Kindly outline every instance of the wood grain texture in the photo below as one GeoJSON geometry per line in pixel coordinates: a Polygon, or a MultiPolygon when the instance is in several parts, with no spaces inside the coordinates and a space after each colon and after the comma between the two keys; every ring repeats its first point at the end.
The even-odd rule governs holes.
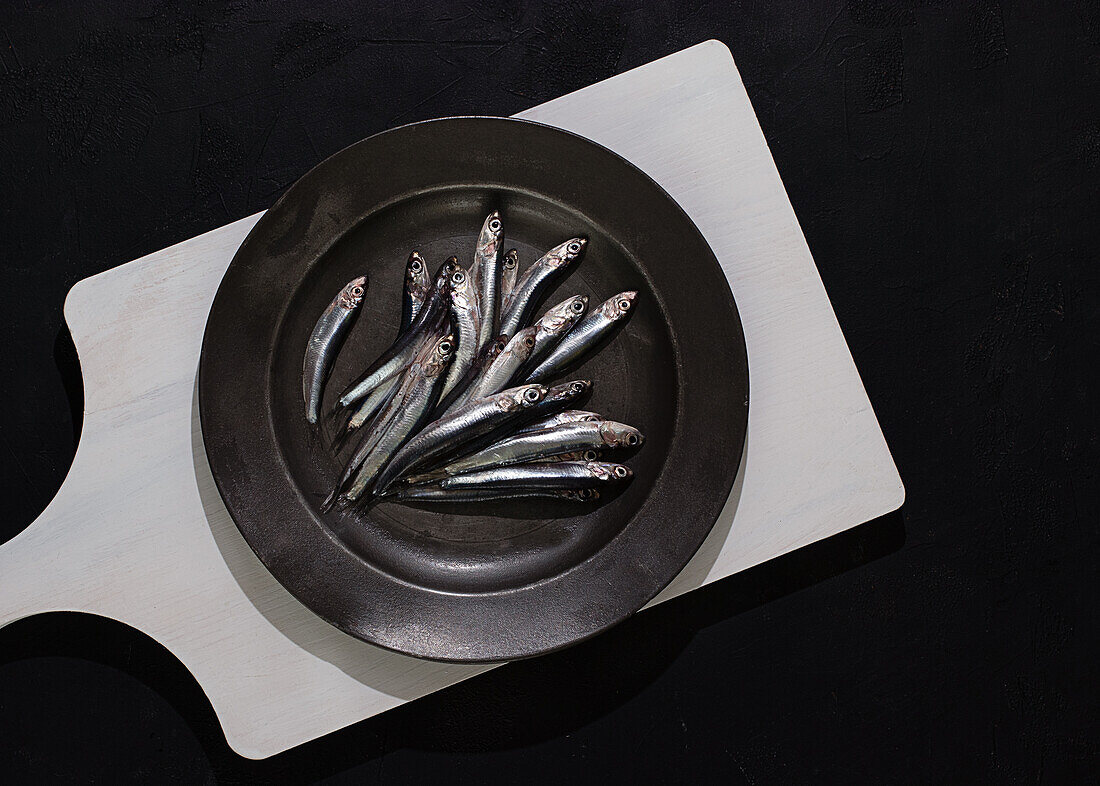
{"type": "MultiPolygon", "coordinates": [[[[486,667],[441,665],[388,653],[342,634],[310,613],[275,582],[244,543],[216,494],[203,451],[195,398],[195,372],[206,313],[222,274],[256,215],[80,282],[66,299],[65,314],[80,356],[86,390],[83,434],[66,483],[38,520],[0,549],[0,624],[48,610],[80,610],[121,620],[163,643],[203,685],[233,749],[251,758],[265,757],[484,671],[486,667]]],[[[711,537],[656,603],[891,511],[902,503],[904,491],[729,52],[719,42],[707,42],[520,114],[582,134],[617,151],[649,173],[679,201],[711,243],[730,281],[742,317],[749,351],[751,400],[746,455],[733,493],[711,537]]]]}

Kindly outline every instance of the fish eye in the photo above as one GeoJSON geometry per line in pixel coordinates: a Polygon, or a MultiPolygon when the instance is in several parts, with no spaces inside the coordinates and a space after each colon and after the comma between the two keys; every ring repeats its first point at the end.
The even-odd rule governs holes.
{"type": "Polygon", "coordinates": [[[567,251],[572,254],[576,254],[580,252],[581,248],[581,244],[577,241],[573,241],[567,245],[567,251]]]}
{"type": "Polygon", "coordinates": [[[495,218],[490,221],[489,226],[489,230],[494,233],[499,232],[502,227],[502,222],[498,219],[495,218]]]}
{"type": "Polygon", "coordinates": [[[515,258],[511,257],[506,257],[504,261],[504,265],[506,269],[511,269],[515,267],[517,263],[515,258]]]}
{"type": "Polygon", "coordinates": [[[527,336],[524,340],[524,345],[529,348],[534,346],[536,340],[531,336],[527,336]]]}
{"type": "Polygon", "coordinates": [[[584,454],[584,459],[587,461],[591,461],[595,460],[598,456],[598,454],[595,450],[589,449],[584,454]]]}
{"type": "Polygon", "coordinates": [[[352,296],[356,297],[360,297],[363,295],[364,291],[362,287],[357,285],[357,286],[353,287],[351,291],[352,296]]]}
{"type": "Polygon", "coordinates": [[[582,393],[585,389],[585,385],[580,382],[575,382],[570,385],[570,390],[574,393],[582,393]]]}
{"type": "Polygon", "coordinates": [[[590,489],[582,489],[577,492],[578,498],[582,501],[588,501],[597,498],[597,494],[594,490],[590,489]]]}
{"type": "Polygon", "coordinates": [[[439,351],[444,354],[448,353],[452,350],[452,346],[450,342],[445,341],[439,345],[439,351]]]}
{"type": "Polygon", "coordinates": [[[528,388],[523,395],[524,399],[528,401],[533,403],[538,401],[541,397],[539,390],[536,388],[528,388]]]}
{"type": "Polygon", "coordinates": [[[414,259],[410,264],[410,268],[414,273],[418,273],[422,267],[422,263],[418,259],[414,259]]]}
{"type": "Polygon", "coordinates": [[[620,299],[617,304],[620,310],[625,311],[630,308],[630,301],[625,299],[620,299]]]}
{"type": "Polygon", "coordinates": [[[621,465],[615,466],[614,472],[615,476],[619,478],[625,478],[628,474],[627,468],[621,465]]]}
{"type": "Polygon", "coordinates": [[[465,280],[466,277],[463,271],[459,270],[454,273],[453,278],[453,282],[458,285],[462,284],[465,280]]]}
{"type": "Polygon", "coordinates": [[[637,435],[633,434],[629,434],[626,438],[626,444],[629,446],[634,446],[638,444],[639,440],[637,435]]]}
{"type": "Polygon", "coordinates": [[[584,309],[584,305],[582,301],[578,300],[573,303],[571,307],[574,312],[581,313],[584,309]]]}

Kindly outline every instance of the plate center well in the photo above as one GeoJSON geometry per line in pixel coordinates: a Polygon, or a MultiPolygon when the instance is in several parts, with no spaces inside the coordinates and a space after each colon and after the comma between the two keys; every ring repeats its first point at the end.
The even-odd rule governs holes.
{"type": "Polygon", "coordinates": [[[451,187],[422,192],[370,214],[319,258],[291,297],[271,359],[271,417],[282,456],[294,482],[320,525],[362,560],[405,582],[449,592],[493,592],[537,582],[582,562],[613,538],[640,508],[669,448],[674,424],[677,380],[673,346],[658,300],[634,258],[584,216],[540,196],[507,188],[451,187]],[[555,381],[586,377],[594,382],[592,395],[581,407],[642,429],[647,444],[637,453],[607,454],[610,461],[620,457],[636,472],[633,482],[620,493],[591,506],[545,500],[517,500],[454,506],[381,503],[366,511],[320,511],[321,501],[337,479],[351,447],[337,457],[330,451],[331,429],[314,432],[302,418],[300,383],[303,351],[314,320],[345,282],[365,272],[370,280],[362,310],[344,346],[325,391],[324,410],[331,409],[340,391],[392,342],[397,332],[405,261],[413,248],[419,249],[433,271],[451,253],[468,266],[481,222],[491,209],[501,210],[505,223],[505,248],[518,248],[522,273],[546,250],[576,234],[590,238],[586,255],[543,301],[537,314],[575,293],[589,296],[589,310],[622,290],[638,290],[635,313],[615,338],[576,370],[555,381]]]}

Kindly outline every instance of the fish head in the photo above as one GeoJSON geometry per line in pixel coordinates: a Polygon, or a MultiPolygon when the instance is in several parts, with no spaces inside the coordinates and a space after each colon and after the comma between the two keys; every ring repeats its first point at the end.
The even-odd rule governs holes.
{"type": "Polygon", "coordinates": [[[518,267],[518,250],[514,248],[507,251],[503,257],[502,264],[504,269],[510,271],[518,267]]]}
{"type": "Polygon", "coordinates": [[[596,502],[600,497],[599,491],[595,489],[577,489],[575,490],[564,490],[561,495],[563,498],[579,502],[596,502]]]}
{"type": "Polygon", "coordinates": [[[633,473],[629,468],[624,465],[610,462],[592,461],[586,463],[586,468],[593,478],[606,482],[625,482],[633,477],[633,473]]]}
{"type": "Polygon", "coordinates": [[[506,347],[509,342],[509,336],[505,334],[500,334],[487,346],[487,355],[489,359],[497,357],[506,347]]]}
{"type": "Polygon", "coordinates": [[[568,460],[590,462],[598,460],[600,455],[598,450],[589,448],[591,449],[580,451],[565,455],[561,460],[568,460]]]}
{"type": "Polygon", "coordinates": [[[603,316],[610,320],[616,320],[624,318],[630,313],[633,308],[637,293],[636,291],[626,291],[618,294],[604,302],[600,307],[600,311],[603,316]]]}
{"type": "Polygon", "coordinates": [[[543,336],[556,336],[565,332],[575,324],[586,311],[588,300],[586,295],[576,295],[558,304],[547,311],[535,326],[543,336]]]}
{"type": "Polygon", "coordinates": [[[464,270],[459,268],[452,273],[450,278],[451,298],[455,307],[461,310],[469,310],[475,307],[477,302],[475,298],[475,291],[471,276],[464,270]]]}
{"type": "Polygon", "coordinates": [[[441,337],[430,346],[430,350],[422,365],[425,375],[431,377],[437,376],[447,369],[454,356],[455,348],[454,334],[448,334],[441,337]]]}
{"type": "Polygon", "coordinates": [[[454,273],[459,269],[457,257],[452,256],[443,262],[436,274],[434,282],[434,286],[437,290],[442,291],[450,286],[450,280],[454,273]]]}
{"type": "Polygon", "coordinates": [[[366,290],[367,280],[367,276],[361,276],[352,280],[343,288],[338,299],[341,307],[350,311],[356,309],[363,299],[366,290]]]}
{"type": "Polygon", "coordinates": [[[606,421],[600,424],[599,432],[604,445],[611,448],[626,447],[640,447],[644,442],[644,437],[638,429],[625,424],[613,421],[606,421]]]}
{"type": "Polygon", "coordinates": [[[414,250],[410,255],[406,264],[405,279],[408,286],[426,286],[428,281],[427,272],[427,263],[418,251],[414,250]]]}
{"type": "Polygon", "coordinates": [[[504,350],[505,351],[518,358],[521,363],[526,361],[531,355],[537,345],[538,331],[538,325],[532,325],[518,332],[508,343],[504,350]]]}
{"type": "Polygon", "coordinates": [[[543,400],[547,393],[547,388],[540,384],[530,384],[508,389],[497,395],[497,403],[500,408],[506,411],[510,411],[530,408],[543,400]]]}
{"type": "Polygon", "coordinates": [[[502,240],[504,227],[499,211],[493,211],[485,218],[477,243],[477,253],[484,257],[492,257],[497,254],[502,240]]]}
{"type": "Polygon", "coordinates": [[[573,402],[585,395],[590,391],[592,384],[590,380],[578,379],[561,384],[549,389],[547,393],[547,399],[556,402],[573,402]]]}
{"type": "Polygon", "coordinates": [[[567,265],[577,259],[583,254],[588,242],[585,237],[576,237],[568,240],[551,250],[540,260],[541,264],[546,264],[556,268],[567,265]]]}

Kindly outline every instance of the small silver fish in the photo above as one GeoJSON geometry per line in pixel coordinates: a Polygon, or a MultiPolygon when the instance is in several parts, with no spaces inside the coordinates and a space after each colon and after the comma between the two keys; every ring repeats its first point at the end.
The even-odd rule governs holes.
{"type": "Polygon", "coordinates": [[[442,489],[525,489],[529,488],[554,489],[579,489],[625,482],[633,477],[632,471],[623,464],[597,461],[585,462],[568,462],[520,464],[487,469],[444,478],[430,484],[442,489]]]}
{"type": "Polygon", "coordinates": [[[406,265],[402,302],[402,314],[398,336],[402,335],[412,324],[424,302],[431,287],[431,283],[426,262],[418,251],[414,250],[410,255],[406,265]]]}
{"type": "MultiPolygon", "coordinates": [[[[600,459],[602,453],[595,449],[584,450],[531,459],[525,463],[553,463],[569,461],[596,461],[600,459]]],[[[447,477],[451,474],[440,469],[409,476],[390,487],[390,493],[394,493],[394,489],[399,488],[401,484],[408,486],[424,485],[447,477]]],[[[482,467],[478,469],[484,469],[490,467],[482,467]]]]}
{"type": "Polygon", "coordinates": [[[633,308],[637,293],[633,291],[626,291],[618,294],[606,301],[576,325],[569,333],[539,365],[524,377],[529,381],[539,381],[567,371],[581,361],[588,352],[602,342],[614,328],[633,313],[633,308]]]}
{"type": "MultiPolygon", "coordinates": [[[[368,454],[375,446],[384,431],[382,427],[392,419],[396,410],[400,408],[411,387],[412,383],[419,371],[418,361],[424,348],[420,347],[408,365],[399,373],[375,390],[368,399],[381,396],[382,400],[376,412],[363,421],[370,424],[360,434],[360,440],[350,459],[346,464],[339,480],[322,505],[322,510],[329,509],[340,493],[347,488],[368,454]],[[380,393],[380,389],[389,387],[388,393],[380,393]]],[[[347,428],[338,436],[334,446],[334,451],[339,452],[342,448],[343,442],[350,434],[353,429],[347,428]]],[[[433,335],[428,345],[432,345],[440,336],[433,335]]]]}
{"type": "Polygon", "coordinates": [[[499,441],[478,452],[453,461],[427,475],[408,477],[407,482],[414,483],[449,475],[456,475],[489,468],[549,459],[562,456],[583,457],[590,461],[598,458],[598,450],[640,446],[645,441],[641,432],[631,426],[613,421],[566,423],[552,428],[509,437],[499,441]]]}
{"type": "Polygon", "coordinates": [[[450,503],[461,502],[484,502],[522,498],[558,499],[575,502],[596,502],[600,497],[599,490],[587,488],[582,489],[500,488],[444,489],[432,486],[412,486],[397,488],[390,499],[404,501],[450,503]]]}
{"type": "Polygon", "coordinates": [[[519,271],[518,254],[517,249],[513,248],[506,252],[501,262],[502,270],[500,294],[499,300],[502,304],[507,301],[514,289],[519,271]]]}
{"type": "Polygon", "coordinates": [[[424,422],[434,405],[438,390],[454,354],[454,335],[446,335],[426,344],[402,378],[400,386],[352,458],[335,490],[345,502],[356,501],[368,489],[379,471],[396,451],[409,439],[424,422]]]}
{"type": "MultiPolygon", "coordinates": [[[[495,426],[472,431],[470,436],[457,441],[432,455],[430,459],[418,463],[417,467],[426,468],[476,452],[502,438],[510,431],[527,422],[543,420],[575,403],[590,391],[592,384],[590,380],[577,379],[548,388],[540,400],[529,402],[525,410],[516,417],[510,417],[495,426]]],[[[477,410],[478,402],[492,401],[510,392],[503,392],[466,404],[465,411],[477,410]]],[[[510,390],[522,390],[521,386],[510,390]]]]}
{"type": "MultiPolygon", "coordinates": [[[[591,390],[592,384],[590,380],[576,379],[547,388],[543,400],[533,403],[518,422],[509,423],[508,433],[512,433],[529,422],[540,421],[575,404],[591,390]]],[[[456,450],[449,456],[439,456],[441,461],[462,456],[478,451],[506,435],[505,428],[484,436],[465,442],[460,450],[456,450]]]]}
{"type": "Polygon", "coordinates": [[[576,295],[550,308],[535,324],[535,344],[526,363],[528,368],[540,362],[558,343],[584,315],[587,307],[588,297],[584,295],[576,295]]]}
{"type": "Polygon", "coordinates": [[[535,309],[550,284],[558,277],[563,274],[570,264],[581,257],[587,245],[587,238],[575,237],[550,250],[522,275],[518,279],[510,297],[503,307],[499,333],[511,335],[528,323],[531,312],[535,309]]]}
{"type": "Polygon", "coordinates": [[[507,337],[499,336],[481,351],[462,378],[454,385],[446,395],[442,397],[436,411],[436,417],[440,417],[451,409],[453,404],[460,400],[464,402],[469,400],[469,388],[479,378],[482,373],[504,349],[508,342],[507,337]]]}
{"type": "Polygon", "coordinates": [[[311,424],[316,424],[324,386],[336,357],[364,297],[367,279],[363,276],[354,279],[344,286],[319,318],[312,331],[306,348],[303,365],[303,396],[307,421],[311,424]]]}
{"type": "Polygon", "coordinates": [[[458,269],[457,258],[452,256],[443,263],[437,272],[425,301],[412,325],[378,358],[361,374],[359,378],[345,389],[338,400],[338,408],[345,408],[369,395],[375,387],[408,365],[406,352],[410,345],[418,343],[418,339],[435,331],[448,316],[450,294],[450,277],[458,269]]]}
{"type": "Polygon", "coordinates": [[[393,481],[438,457],[443,458],[446,453],[520,418],[545,398],[548,389],[540,385],[527,385],[506,390],[489,397],[478,399],[427,426],[396,453],[378,477],[374,486],[375,492],[381,494],[393,481]]]}
{"type": "Polygon", "coordinates": [[[475,248],[474,258],[469,271],[476,291],[481,317],[476,353],[485,347],[496,334],[496,325],[499,318],[499,293],[501,277],[500,261],[504,227],[499,211],[492,211],[483,223],[475,248]]]}
{"type": "Polygon", "coordinates": [[[454,412],[471,401],[485,397],[504,389],[512,378],[529,359],[536,346],[537,326],[532,326],[522,330],[510,339],[503,349],[483,370],[462,395],[451,404],[446,414],[454,412]]]}
{"type": "Polygon", "coordinates": [[[471,277],[461,269],[454,272],[451,278],[451,320],[456,329],[457,347],[454,360],[450,366],[441,394],[444,398],[466,374],[474,362],[479,350],[479,334],[483,320],[479,305],[479,296],[471,277]]]}
{"type": "Polygon", "coordinates": [[[519,435],[555,427],[562,424],[577,422],[597,422],[604,419],[597,413],[580,410],[566,410],[535,422],[513,433],[519,435]]]}

